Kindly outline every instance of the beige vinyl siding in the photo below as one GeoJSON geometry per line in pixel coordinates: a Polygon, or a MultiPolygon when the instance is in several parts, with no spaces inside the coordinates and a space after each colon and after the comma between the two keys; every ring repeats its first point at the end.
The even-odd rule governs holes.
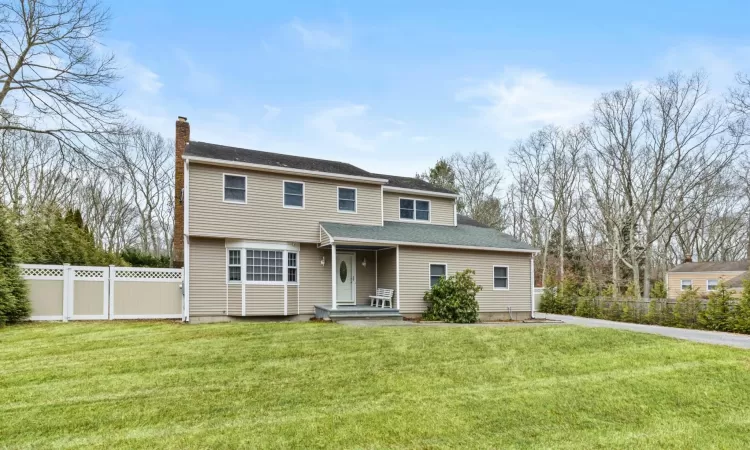
{"type": "Polygon", "coordinates": [[[697,272],[668,272],[668,298],[675,299],[681,294],[681,280],[691,280],[693,288],[697,288],[699,295],[705,296],[709,293],[706,289],[708,279],[714,279],[727,281],[744,273],[745,272],[738,272],[709,273],[697,272]]]}
{"type": "Polygon", "coordinates": [[[430,212],[431,219],[430,223],[440,225],[454,225],[454,200],[446,198],[425,196],[418,196],[400,193],[383,191],[383,216],[385,221],[400,221],[400,198],[407,198],[419,200],[427,200],[431,201],[430,212]]]}
{"type": "Polygon", "coordinates": [[[319,242],[319,222],[326,221],[356,224],[381,225],[381,185],[364,184],[284,175],[256,171],[225,168],[191,163],[189,177],[189,231],[191,235],[228,238],[251,238],[255,240],[270,241],[319,242]],[[246,176],[246,204],[223,202],[223,184],[224,174],[229,174],[246,176]],[[283,182],[285,181],[304,182],[304,209],[283,208],[283,182]],[[357,213],[338,212],[337,186],[353,187],[357,189],[357,213]]]}
{"type": "Polygon", "coordinates": [[[284,285],[270,285],[246,284],[246,316],[262,316],[283,315],[284,311],[284,285]]]}
{"type": "Polygon", "coordinates": [[[189,290],[190,316],[206,316],[225,315],[227,300],[226,265],[226,252],[224,239],[214,239],[191,237],[189,241],[189,255],[190,259],[189,274],[189,290]]]}
{"type": "Polygon", "coordinates": [[[227,295],[227,299],[228,315],[235,316],[242,316],[242,283],[227,283],[226,288],[227,295]]]}
{"type": "Polygon", "coordinates": [[[375,294],[376,286],[376,271],[375,252],[367,251],[356,251],[355,261],[356,271],[356,303],[362,305],[369,305],[370,301],[369,296],[375,294]],[[362,266],[363,257],[367,262],[366,266],[362,266]]]}
{"type": "Polygon", "coordinates": [[[530,311],[531,303],[530,255],[488,251],[461,250],[415,247],[400,247],[400,286],[401,290],[400,303],[401,313],[422,313],[427,306],[423,300],[424,293],[429,289],[429,267],[431,263],[448,265],[447,271],[449,275],[468,269],[476,270],[475,282],[484,288],[477,295],[480,313],[506,313],[511,306],[513,312],[530,311]],[[506,265],[509,270],[509,290],[494,290],[493,269],[494,265],[506,265]]]}
{"type": "Polygon", "coordinates": [[[331,300],[331,259],[330,250],[319,249],[313,244],[301,244],[299,254],[299,279],[300,301],[299,308],[300,314],[314,314],[314,304],[330,304],[331,300]],[[321,265],[320,261],[325,256],[325,265],[321,265]]]}
{"type": "Polygon", "coordinates": [[[288,289],[287,295],[288,309],[288,315],[294,315],[298,314],[299,296],[299,290],[297,285],[293,285],[289,284],[287,289],[288,289]]]}
{"type": "Polygon", "coordinates": [[[331,242],[330,237],[326,231],[325,232],[321,226],[320,228],[320,244],[321,246],[325,246],[330,245],[331,242]]]}
{"type": "Polygon", "coordinates": [[[394,308],[396,305],[396,293],[397,287],[396,283],[397,279],[396,274],[396,248],[392,249],[382,250],[378,251],[378,261],[377,288],[391,289],[394,291],[393,302],[394,308]]]}

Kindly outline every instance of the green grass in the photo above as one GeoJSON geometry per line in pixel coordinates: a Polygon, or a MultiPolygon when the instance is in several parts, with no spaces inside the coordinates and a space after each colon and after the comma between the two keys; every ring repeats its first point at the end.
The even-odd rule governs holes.
{"type": "Polygon", "coordinates": [[[0,447],[197,448],[341,447],[352,448],[626,448],[643,447],[696,448],[748,448],[750,442],[750,353],[737,349],[697,344],[650,335],[604,329],[561,326],[509,327],[439,327],[356,328],[314,323],[280,324],[237,323],[193,326],[144,322],[112,323],[29,324],[0,330],[0,447]]]}

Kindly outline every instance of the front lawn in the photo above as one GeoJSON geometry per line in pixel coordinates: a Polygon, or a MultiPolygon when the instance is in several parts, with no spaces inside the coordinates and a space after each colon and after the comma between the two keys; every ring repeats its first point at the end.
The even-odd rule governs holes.
{"type": "Polygon", "coordinates": [[[748,448],[750,440],[750,352],[609,329],[566,326],[354,328],[316,323],[280,324],[237,323],[191,326],[174,323],[80,323],[32,324],[0,329],[0,447],[198,448],[336,447],[357,448],[495,448],[522,447],[591,448],[595,447],[748,448]]]}

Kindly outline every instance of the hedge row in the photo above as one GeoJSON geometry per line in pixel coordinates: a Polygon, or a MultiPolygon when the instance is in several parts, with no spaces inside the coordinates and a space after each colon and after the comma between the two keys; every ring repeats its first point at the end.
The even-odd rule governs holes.
{"type": "Polygon", "coordinates": [[[722,283],[708,295],[708,299],[701,299],[695,289],[684,290],[676,300],[667,300],[663,285],[659,282],[652,290],[650,299],[638,299],[630,289],[616,299],[611,287],[600,290],[591,283],[584,283],[581,287],[564,281],[561,286],[544,290],[540,304],[540,311],[549,313],[571,315],[617,321],[687,328],[734,332],[750,334],[750,281],[746,281],[738,298],[722,283]]]}

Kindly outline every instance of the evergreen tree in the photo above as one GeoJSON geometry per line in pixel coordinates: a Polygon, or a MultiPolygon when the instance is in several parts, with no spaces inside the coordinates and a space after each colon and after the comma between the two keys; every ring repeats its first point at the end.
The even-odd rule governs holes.
{"type": "Polygon", "coordinates": [[[678,296],[676,304],[673,311],[673,321],[672,325],[679,327],[692,328],[696,327],[698,314],[700,310],[701,301],[699,297],[697,289],[690,288],[685,290],[678,296]]]}
{"type": "Polygon", "coordinates": [[[18,266],[17,249],[18,240],[15,230],[15,226],[12,222],[6,209],[0,204],[0,326],[18,322],[28,317],[31,311],[31,307],[28,297],[27,287],[18,266]]]}
{"type": "Polygon", "coordinates": [[[728,331],[732,329],[731,318],[731,301],[732,303],[731,293],[726,287],[723,281],[720,281],[716,289],[709,293],[709,299],[705,309],[698,314],[698,322],[703,328],[716,331],[728,331]]]}
{"type": "Polygon", "coordinates": [[[595,318],[599,316],[598,306],[596,301],[597,293],[598,295],[596,284],[588,277],[581,287],[578,292],[578,300],[576,305],[575,314],[577,316],[595,318]]]}
{"type": "Polygon", "coordinates": [[[745,279],[743,282],[743,288],[740,299],[735,310],[734,316],[733,327],[734,332],[750,334],[750,279],[745,279]]]}

